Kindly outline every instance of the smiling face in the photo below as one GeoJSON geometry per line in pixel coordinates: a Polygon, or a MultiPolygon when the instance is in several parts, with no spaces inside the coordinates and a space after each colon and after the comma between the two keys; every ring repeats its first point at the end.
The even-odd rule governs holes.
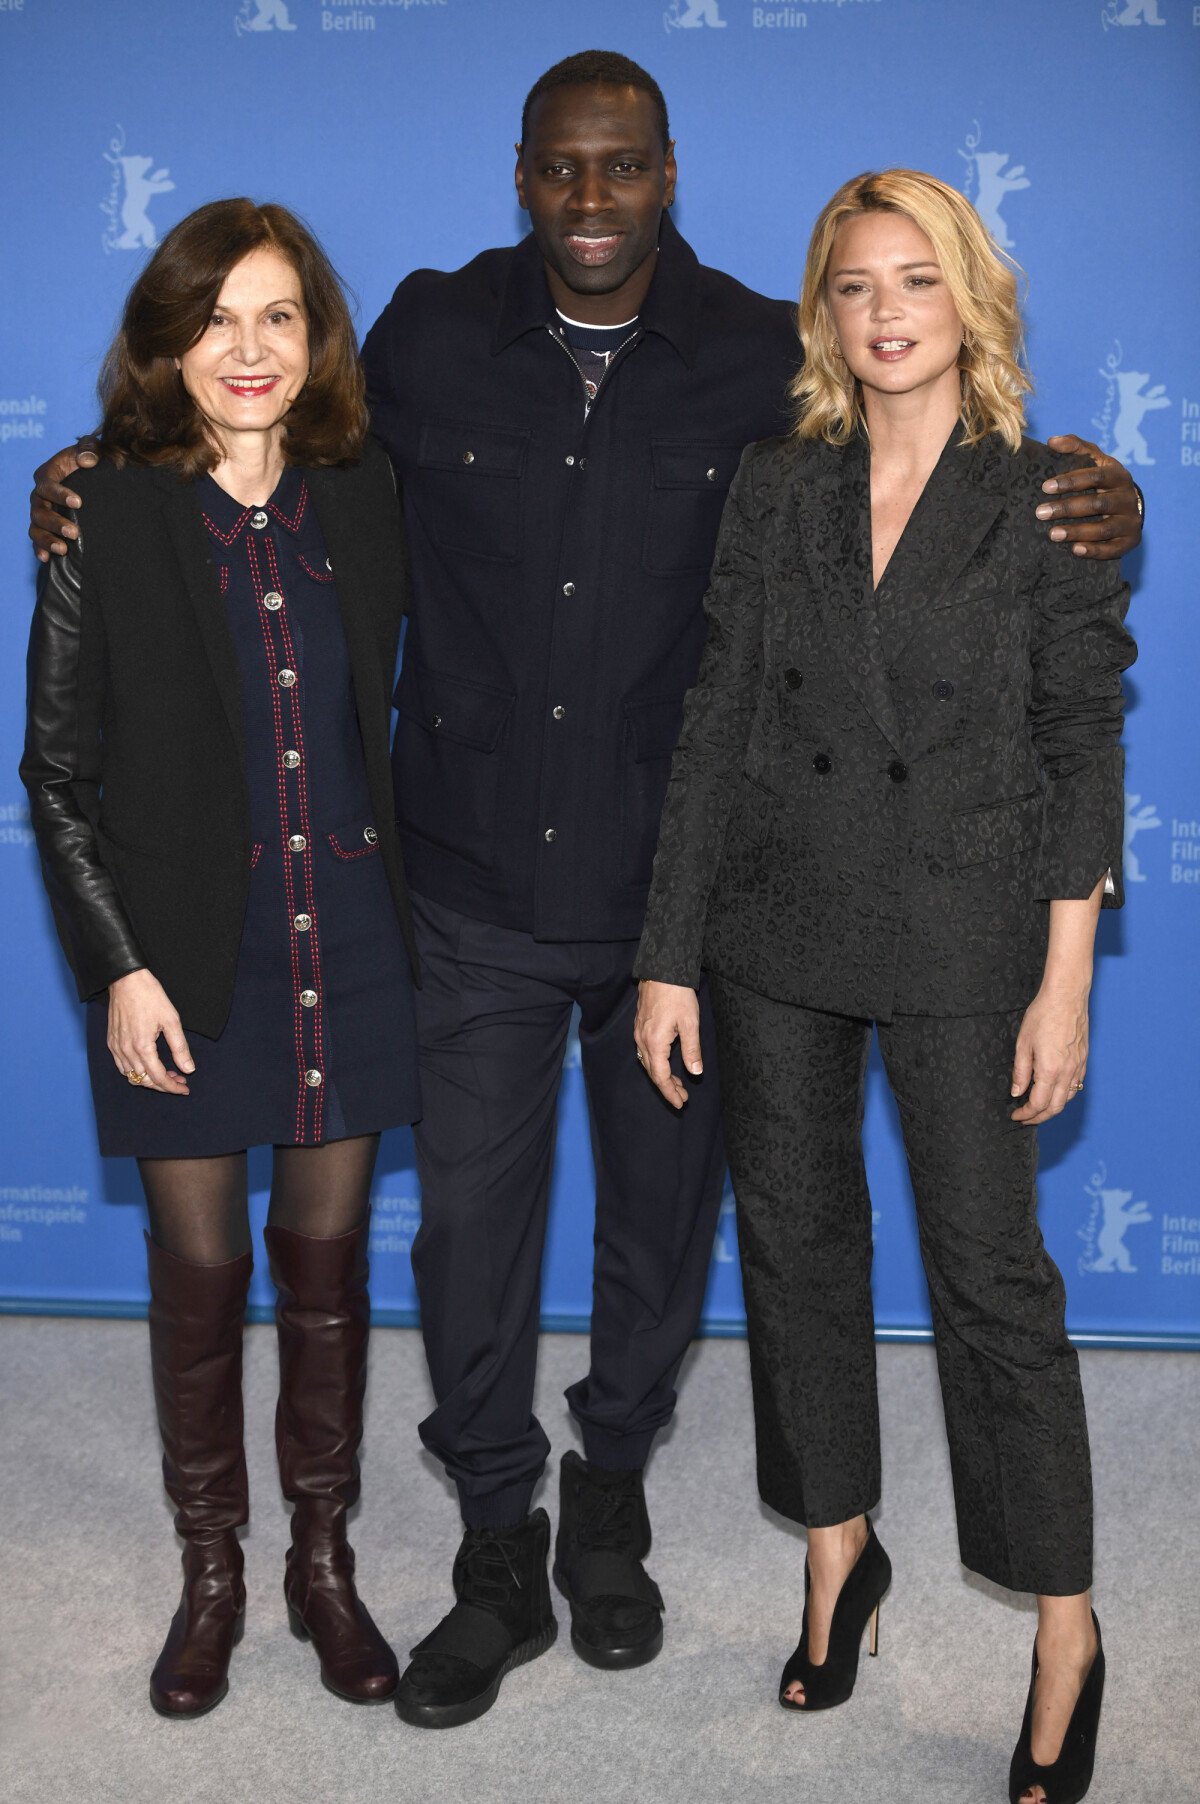
{"type": "Polygon", "coordinates": [[[536,102],[529,118],[526,141],[518,150],[516,182],[519,201],[529,212],[555,304],[574,319],[599,325],[624,323],[639,310],[652,278],[663,209],[673,201],[676,175],[673,152],[664,150],[658,114],[649,95],[633,87],[588,83],[551,89],[536,102]]]}
{"type": "Polygon", "coordinates": [[[907,214],[873,209],[850,218],[837,230],[825,290],[835,332],[848,369],[863,384],[864,396],[899,396],[944,389],[958,399],[960,384],[958,363],[964,330],[930,240],[907,214]]]}
{"type": "Polygon", "coordinates": [[[199,340],[177,360],[183,383],[227,454],[234,444],[231,435],[241,433],[282,433],[282,422],[307,380],[309,369],[308,332],[299,276],[288,260],[273,248],[263,246],[244,257],[226,276],[208,325],[199,340]]]}

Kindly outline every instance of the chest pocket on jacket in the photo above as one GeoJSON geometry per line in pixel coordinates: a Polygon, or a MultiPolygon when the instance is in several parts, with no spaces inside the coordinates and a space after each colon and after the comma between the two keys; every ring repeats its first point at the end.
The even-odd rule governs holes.
{"type": "Polygon", "coordinates": [[[417,462],[420,471],[413,500],[434,541],[445,550],[499,562],[514,562],[520,551],[520,495],[530,433],[489,427],[425,424],[420,431],[417,462]]]}
{"type": "Polygon", "coordinates": [[[643,552],[644,568],[654,573],[708,572],[711,566],[724,502],[741,454],[741,447],[655,441],[652,445],[653,474],[643,552]]]}

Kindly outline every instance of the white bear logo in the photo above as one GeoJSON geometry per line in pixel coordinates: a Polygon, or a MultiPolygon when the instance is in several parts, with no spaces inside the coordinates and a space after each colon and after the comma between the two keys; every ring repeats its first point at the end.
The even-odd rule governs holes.
{"type": "Polygon", "coordinates": [[[1141,422],[1147,412],[1168,407],[1171,403],[1161,382],[1147,391],[1150,373],[1126,370],[1100,372],[1115,383],[1117,388],[1118,408],[1113,430],[1113,455],[1119,462],[1149,465],[1155,463],[1141,429],[1141,422]]]}
{"type": "Polygon", "coordinates": [[[718,0],[672,0],[672,5],[664,15],[664,29],[669,30],[677,28],[699,28],[706,25],[713,28],[725,28],[727,23],[720,17],[718,0]]]}
{"type": "Polygon", "coordinates": [[[1143,882],[1147,880],[1131,844],[1137,833],[1147,829],[1161,827],[1162,823],[1153,804],[1141,804],[1141,797],[1127,792],[1125,798],[1124,837],[1124,873],[1128,882],[1143,882]]]}
{"type": "Polygon", "coordinates": [[[147,209],[150,201],[159,194],[175,190],[167,168],[152,169],[153,157],[123,155],[118,158],[124,181],[124,195],[121,203],[120,218],[123,230],[115,240],[115,248],[132,249],[153,247],[159,242],[147,209]]]}
{"type": "Polygon", "coordinates": [[[1085,1250],[1079,1261],[1080,1272],[1134,1274],[1137,1270],[1124,1243],[1126,1234],[1132,1226],[1146,1224],[1153,1219],[1145,1201],[1134,1202],[1131,1191],[1106,1186],[1106,1168],[1102,1165],[1085,1189],[1092,1201],[1089,1224],[1078,1233],[1085,1244],[1085,1250]]]}
{"type": "Polygon", "coordinates": [[[1102,23],[1105,30],[1112,26],[1116,27],[1149,26],[1164,26],[1166,22],[1160,15],[1158,9],[1158,0],[1129,0],[1121,7],[1121,0],[1109,0],[1101,15],[1102,23]]]}
{"type": "Polygon", "coordinates": [[[235,29],[239,35],[245,32],[264,32],[274,30],[285,32],[295,31],[298,27],[290,20],[286,0],[243,0],[241,12],[235,20],[235,29]]]}

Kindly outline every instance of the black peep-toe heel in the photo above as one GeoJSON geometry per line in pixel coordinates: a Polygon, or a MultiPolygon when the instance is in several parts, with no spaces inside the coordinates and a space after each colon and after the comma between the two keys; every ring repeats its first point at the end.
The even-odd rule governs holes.
{"type": "Polygon", "coordinates": [[[1098,1621],[1093,1611],[1092,1618],[1097,1640],[1096,1654],[1080,1692],[1056,1761],[1048,1765],[1040,1765],[1032,1758],[1031,1745],[1035,1687],[1038,1674],[1036,1639],[1033,1653],[1032,1674],[1020,1736],[1009,1769],[1009,1804],[1017,1804],[1026,1789],[1041,1785],[1048,1804],[1079,1804],[1089,1790],[1093,1773],[1105,1677],[1105,1660],[1098,1621]]]}
{"type": "Polygon", "coordinates": [[[816,1666],[808,1658],[808,1607],[810,1577],[807,1560],[805,1566],[805,1605],[800,1642],[783,1670],[779,1690],[779,1703],[788,1710],[808,1711],[832,1708],[847,1701],[854,1690],[863,1631],[871,1623],[870,1654],[878,1654],[878,1611],[881,1600],[890,1586],[892,1571],[889,1558],[876,1537],[873,1525],[868,1524],[868,1537],[855,1564],[842,1586],[832,1617],[826,1659],[816,1666]],[[786,1698],[787,1688],[797,1681],[804,1687],[805,1702],[799,1703],[786,1698]]]}

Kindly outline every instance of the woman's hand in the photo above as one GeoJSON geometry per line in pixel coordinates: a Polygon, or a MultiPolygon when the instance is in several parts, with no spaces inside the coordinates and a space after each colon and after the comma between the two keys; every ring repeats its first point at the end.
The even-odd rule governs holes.
{"type": "Polygon", "coordinates": [[[146,969],[138,969],[109,985],[108,1047],[122,1076],[142,1073],[141,1087],[178,1095],[190,1095],[186,1079],[180,1073],[192,1073],[195,1068],[180,1019],[158,980],[146,969]],[[178,1071],[167,1070],[160,1059],[156,1044],[160,1035],[165,1038],[178,1071]]]}
{"type": "Polygon", "coordinates": [[[1012,1096],[1030,1092],[1022,1106],[1012,1112],[1013,1121],[1035,1126],[1057,1115],[1082,1088],[1087,1064],[1089,1035],[1088,999],[1090,987],[1087,983],[1051,988],[1044,983],[1026,1012],[1018,1036],[1012,1075],[1012,1096]]]}
{"type": "Polygon", "coordinates": [[[646,1072],[665,1099],[678,1111],[688,1101],[688,1092],[682,1081],[672,1073],[669,1062],[672,1045],[678,1037],[683,1061],[689,1073],[699,1076],[703,1071],[699,1029],[699,1005],[696,991],[689,987],[653,981],[641,981],[634,1033],[638,1058],[646,1072]]]}

